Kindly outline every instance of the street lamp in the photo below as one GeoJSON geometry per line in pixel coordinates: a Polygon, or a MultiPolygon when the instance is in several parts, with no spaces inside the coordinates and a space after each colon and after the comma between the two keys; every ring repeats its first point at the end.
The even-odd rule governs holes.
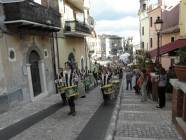
{"type": "Polygon", "coordinates": [[[158,16],[154,24],[155,24],[155,29],[157,33],[157,62],[159,68],[160,62],[160,33],[162,29],[163,20],[158,16]]]}

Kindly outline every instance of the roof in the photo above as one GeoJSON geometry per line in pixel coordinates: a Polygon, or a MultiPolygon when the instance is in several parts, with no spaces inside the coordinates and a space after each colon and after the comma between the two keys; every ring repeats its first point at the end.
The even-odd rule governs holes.
{"type": "MultiPolygon", "coordinates": [[[[160,55],[166,54],[166,53],[174,51],[185,46],[186,46],[186,39],[179,39],[174,42],[169,43],[161,47],[160,48],[160,55]]],[[[150,56],[152,57],[156,57],[157,55],[157,49],[153,49],[155,50],[149,51],[150,56]]]]}
{"type": "Polygon", "coordinates": [[[171,31],[174,32],[176,31],[179,32],[179,14],[180,4],[177,4],[177,5],[169,7],[166,8],[162,13],[162,17],[163,23],[162,32],[165,33],[170,33],[171,31]]]}

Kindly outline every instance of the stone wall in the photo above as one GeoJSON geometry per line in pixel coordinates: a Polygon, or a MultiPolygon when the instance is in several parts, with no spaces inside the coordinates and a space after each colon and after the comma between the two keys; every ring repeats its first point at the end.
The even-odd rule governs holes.
{"type": "MultiPolygon", "coordinates": [[[[2,88],[0,84],[0,88],[5,89],[4,92],[0,98],[0,107],[1,109],[1,104],[6,105],[8,105],[8,107],[3,107],[2,111],[6,110],[9,107],[13,107],[17,104],[21,102],[27,103],[27,102],[31,101],[30,91],[29,86],[27,68],[27,64],[29,64],[28,60],[29,56],[29,52],[33,49],[37,49],[44,64],[45,69],[44,71],[46,78],[47,95],[50,94],[55,93],[54,78],[53,65],[51,52],[52,42],[50,36],[50,34],[32,34],[28,32],[23,32],[19,33],[19,31],[17,34],[13,33],[9,34],[3,34],[3,36],[0,40],[1,48],[0,66],[2,66],[4,72],[4,77],[0,79],[0,83],[4,81],[4,84],[2,88]],[[14,60],[10,60],[9,51],[11,49],[13,49],[15,53],[15,58],[14,60]]],[[[0,69],[1,72],[2,70],[2,69],[0,69]]]]}
{"type": "Polygon", "coordinates": [[[174,89],[173,88],[172,103],[172,120],[174,124],[175,124],[178,131],[182,136],[185,140],[186,138],[186,94],[185,85],[186,83],[181,82],[176,79],[171,79],[171,84],[173,85],[174,89]]]}

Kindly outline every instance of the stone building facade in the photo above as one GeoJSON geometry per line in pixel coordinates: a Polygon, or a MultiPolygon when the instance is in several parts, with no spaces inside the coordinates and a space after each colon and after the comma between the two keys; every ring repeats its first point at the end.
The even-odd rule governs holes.
{"type": "Polygon", "coordinates": [[[58,2],[55,0],[48,2],[47,0],[23,1],[15,1],[8,0],[0,2],[0,26],[1,30],[0,35],[0,113],[6,111],[10,108],[16,106],[17,104],[24,103],[37,100],[45,96],[55,93],[54,78],[55,74],[54,47],[54,40],[53,36],[54,32],[58,32],[61,26],[60,21],[61,16],[58,10],[58,2]]]}
{"type": "Polygon", "coordinates": [[[69,61],[72,65],[80,70],[88,70],[88,65],[89,67],[88,60],[88,54],[87,37],[91,37],[94,30],[93,24],[93,19],[89,14],[89,8],[84,6],[84,0],[75,1],[71,0],[62,0],[64,1],[59,0],[59,4],[60,12],[63,16],[62,20],[61,18],[62,24],[62,29],[58,34],[58,44],[59,64],[59,69],[64,68],[64,63],[69,61]]]}

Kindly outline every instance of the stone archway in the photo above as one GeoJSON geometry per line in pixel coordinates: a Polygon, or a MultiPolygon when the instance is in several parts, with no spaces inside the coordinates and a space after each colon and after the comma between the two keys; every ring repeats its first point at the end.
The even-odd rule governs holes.
{"type": "Polygon", "coordinates": [[[33,50],[30,52],[29,59],[29,60],[31,75],[32,81],[33,93],[34,97],[39,96],[37,95],[41,94],[42,90],[40,76],[41,78],[40,73],[39,63],[40,61],[40,56],[37,51],[33,50]]]}

